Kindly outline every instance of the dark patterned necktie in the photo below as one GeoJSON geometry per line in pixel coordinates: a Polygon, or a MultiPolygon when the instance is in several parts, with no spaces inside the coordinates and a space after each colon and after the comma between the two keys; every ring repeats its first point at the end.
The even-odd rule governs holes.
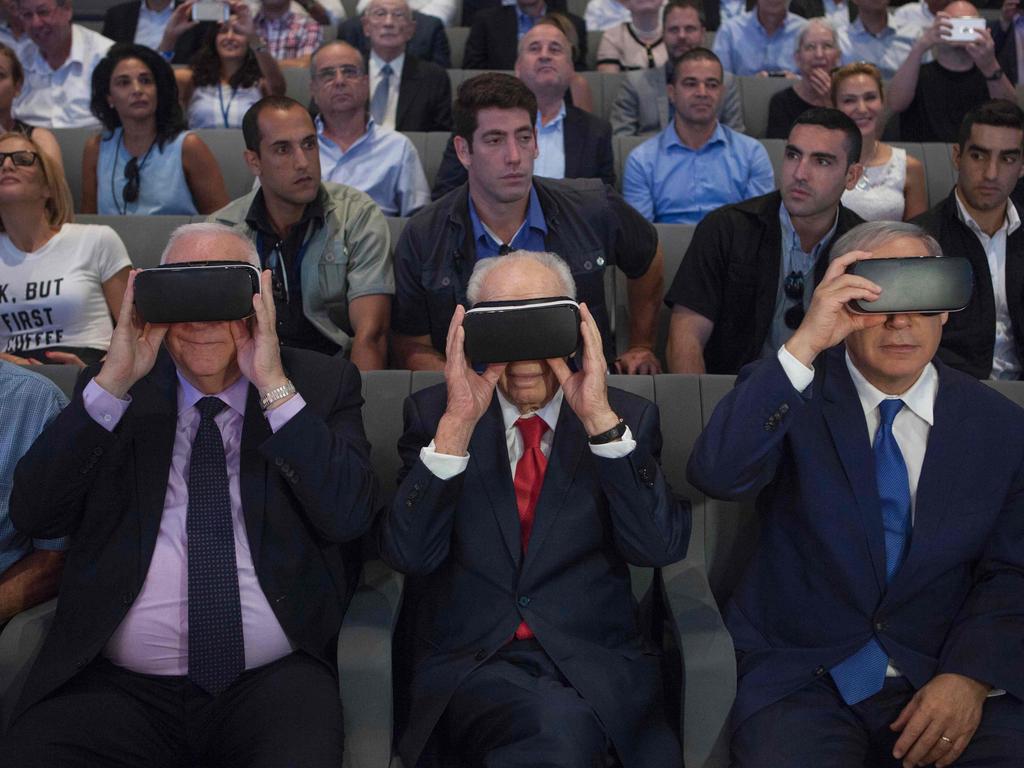
{"type": "Polygon", "coordinates": [[[189,679],[214,696],[221,693],[241,674],[245,666],[241,611],[226,461],[221,431],[213,419],[226,405],[217,397],[204,397],[195,404],[202,418],[193,442],[189,473],[187,517],[188,561],[189,679]]]}

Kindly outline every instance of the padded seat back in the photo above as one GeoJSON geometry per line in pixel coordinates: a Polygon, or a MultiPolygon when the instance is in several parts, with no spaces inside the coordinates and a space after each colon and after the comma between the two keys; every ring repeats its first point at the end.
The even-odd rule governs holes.
{"type": "Polygon", "coordinates": [[[243,196],[252,190],[255,180],[244,158],[245,145],[241,130],[234,128],[208,128],[192,131],[206,143],[220,166],[229,200],[233,200],[243,196]]]}
{"type": "Polygon", "coordinates": [[[192,221],[192,217],[184,215],[162,216],[121,216],[87,215],[77,215],[75,221],[82,224],[99,224],[111,226],[122,240],[135,267],[145,269],[158,266],[160,258],[172,232],[177,228],[192,221]]]}
{"type": "Polygon", "coordinates": [[[65,177],[72,195],[74,212],[81,211],[82,185],[82,160],[84,145],[89,138],[101,130],[95,126],[88,128],[74,128],[54,129],[53,132],[60,147],[64,166],[65,177]]]}

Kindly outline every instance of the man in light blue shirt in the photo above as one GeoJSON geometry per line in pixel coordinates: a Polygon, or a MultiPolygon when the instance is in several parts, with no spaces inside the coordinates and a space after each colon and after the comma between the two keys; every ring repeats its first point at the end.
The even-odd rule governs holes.
{"type": "Polygon", "coordinates": [[[753,10],[723,23],[716,35],[713,47],[725,70],[736,75],[756,75],[761,73],[792,72],[796,73],[792,53],[796,46],[797,38],[808,21],[788,11],[788,0],[759,0],[753,10]]]}
{"type": "Polygon", "coordinates": [[[766,151],[760,142],[720,124],[717,118],[718,105],[723,95],[723,69],[717,57],[706,48],[694,48],[675,61],[671,82],[667,87],[668,97],[675,109],[674,120],[659,135],[646,141],[629,154],[624,172],[623,197],[651,222],[696,224],[709,212],[721,206],[767,193],[775,187],[772,165],[766,151]]]}
{"type": "Polygon", "coordinates": [[[62,392],[49,380],[12,363],[0,360],[0,447],[0,627],[19,612],[51,598],[56,594],[62,570],[66,540],[33,540],[18,533],[9,519],[9,501],[15,466],[37,437],[68,402],[62,392]]]}
{"type": "Polygon", "coordinates": [[[405,135],[379,127],[367,114],[369,82],[362,54],[346,43],[334,41],[320,47],[311,59],[311,93],[320,111],[316,124],[323,180],[346,184],[367,193],[378,205],[385,216],[409,216],[430,201],[430,193],[422,164],[414,147],[405,135]]]}
{"type": "Polygon", "coordinates": [[[889,11],[889,0],[851,0],[859,9],[858,18],[847,26],[837,30],[843,65],[863,60],[874,64],[881,70],[884,79],[892,78],[909,54],[912,46],[921,31],[915,27],[900,25],[889,11]]]}

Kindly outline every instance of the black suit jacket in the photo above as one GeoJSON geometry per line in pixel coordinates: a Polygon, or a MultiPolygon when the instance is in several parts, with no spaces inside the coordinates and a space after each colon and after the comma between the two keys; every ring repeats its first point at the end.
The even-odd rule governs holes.
{"type": "Polygon", "coordinates": [[[992,34],[999,65],[1013,84],[1017,85],[1019,81],[1015,33],[1012,25],[1004,31],[999,22],[990,21],[988,25],[989,29],[992,34]]]}
{"type": "MultiPolygon", "coordinates": [[[[110,7],[105,13],[101,34],[106,37],[119,43],[133,43],[136,31],[142,0],[132,0],[110,7]]],[[[200,47],[208,29],[216,25],[211,22],[202,22],[179,37],[174,49],[173,64],[187,64],[200,47]]],[[[175,6],[181,3],[175,0],[175,6]]]]}
{"type": "MultiPolygon", "coordinates": [[[[478,14],[501,7],[503,4],[501,0],[463,0],[462,7],[461,26],[471,28],[478,14]]],[[[566,0],[549,0],[546,4],[548,11],[556,11],[564,13],[567,9],[567,5],[566,0]]]]}
{"type": "Polygon", "coordinates": [[[402,479],[391,508],[379,521],[377,536],[382,556],[395,568],[410,575],[406,585],[415,599],[407,600],[415,646],[410,699],[410,723],[398,746],[405,765],[413,765],[461,679],[506,644],[523,618],[539,642],[580,695],[595,708],[625,768],[674,768],[682,764],[678,742],[662,713],[658,659],[642,639],[627,564],[658,567],[684,557],[690,533],[689,506],[676,502],[657,462],[661,444],[657,406],[643,399],[612,388],[609,403],[631,428],[638,445],[626,458],[602,459],[590,452],[582,423],[563,401],[526,554],[521,551],[520,526],[500,407],[496,395],[471,436],[468,470],[448,480],[440,480],[419,460],[420,449],[431,441],[447,403],[444,384],[416,393],[405,402],[405,432],[398,445],[403,460],[402,479]]]}
{"type": "MultiPolygon", "coordinates": [[[[89,417],[80,393],[96,369],[83,374],[72,402],[46,429],[16,468],[11,501],[11,519],[17,528],[32,537],[71,537],[54,623],[25,684],[15,715],[61,686],[100,654],[143,587],[153,554],[163,510],[176,424],[177,373],[168,355],[162,352],[154,369],[131,389],[132,404],[112,433],[89,417]]],[[[250,386],[241,439],[240,489],[249,543],[258,579],[282,628],[294,645],[335,670],[335,643],[347,597],[346,569],[338,543],[355,539],[367,530],[377,509],[378,493],[361,418],[360,375],[353,364],[307,351],[283,348],[282,357],[287,373],[307,405],[274,434],[262,413],[255,388],[250,386]]]]}
{"type": "Polygon", "coordinates": [[[396,114],[396,131],[452,131],[452,103],[451,82],[446,71],[435,63],[421,60],[407,54],[403,66],[401,76],[396,114]]]}
{"type": "MultiPolygon", "coordinates": [[[[980,379],[988,378],[992,368],[996,326],[996,311],[993,281],[986,254],[977,237],[959,218],[954,189],[946,199],[913,220],[937,240],[945,254],[964,256],[971,262],[975,279],[970,303],[963,311],[951,313],[944,327],[938,355],[945,363],[980,379]]],[[[1005,275],[1007,302],[1018,358],[1024,362],[1024,229],[1018,228],[1006,241],[1005,275]]]]}
{"type": "MultiPolygon", "coordinates": [[[[565,178],[597,178],[614,187],[616,179],[611,139],[611,126],[609,122],[567,103],[563,136],[565,155],[565,178]]],[[[453,139],[449,139],[432,191],[432,199],[436,200],[467,181],[469,176],[457,157],[453,139]]]]}
{"type": "MultiPolygon", "coordinates": [[[[515,6],[502,6],[497,8],[478,12],[472,25],[464,52],[463,69],[513,70],[517,56],[518,42],[518,26],[515,6]]],[[[587,37],[584,19],[563,10],[575,26],[579,42],[574,63],[577,70],[586,69],[587,37]]]]}
{"type": "MultiPolygon", "coordinates": [[[[442,22],[434,16],[413,11],[413,18],[416,23],[416,28],[413,36],[406,46],[406,52],[424,61],[430,61],[445,69],[451,67],[450,45],[442,22]]],[[[345,20],[339,27],[338,38],[352,45],[362,52],[365,58],[370,54],[370,42],[363,32],[361,15],[345,20]]]]}

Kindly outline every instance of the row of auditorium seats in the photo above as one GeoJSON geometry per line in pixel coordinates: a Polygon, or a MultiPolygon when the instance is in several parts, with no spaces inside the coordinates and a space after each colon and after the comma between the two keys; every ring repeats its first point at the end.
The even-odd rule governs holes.
{"type": "MultiPolygon", "coordinates": [[[[242,196],[252,189],[253,177],[244,160],[244,143],[239,129],[200,129],[195,131],[207,144],[217,159],[225,179],[228,196],[232,199],[242,196]]],[[[925,167],[929,206],[936,204],[947,196],[956,180],[956,173],[952,162],[951,145],[936,143],[909,143],[893,142],[897,146],[905,147],[910,155],[920,160],[925,167]]],[[[63,152],[66,177],[71,189],[75,210],[80,210],[81,196],[81,160],[84,144],[96,129],[59,129],[54,131],[63,152]]],[[[428,181],[432,184],[441,163],[450,134],[446,132],[406,132],[420,156],[428,181]]],[[[621,190],[624,166],[629,153],[647,137],[612,137],[617,188],[621,190]]],[[[777,184],[780,179],[785,143],[782,139],[761,139],[772,162],[777,184]]]]}
{"type": "MultiPolygon", "coordinates": [[[[728,763],[728,714],[735,691],[734,649],[719,612],[738,580],[758,541],[759,523],[751,504],[727,503],[705,497],[688,484],[684,468],[694,442],[734,380],[727,376],[662,375],[610,378],[610,383],[659,403],[663,438],[662,465],[673,490],[691,500],[694,521],[687,558],[663,569],[631,569],[637,599],[653,588],[669,608],[667,630],[680,654],[681,670],[669,671],[681,678],[680,732],[688,768],[724,768],[728,763]]],[[[393,711],[391,641],[402,602],[403,578],[376,559],[367,563],[338,639],[338,664],[346,734],[345,768],[400,768],[400,761],[392,756],[393,711]]],[[[395,446],[402,429],[401,404],[409,393],[441,381],[441,374],[382,371],[363,375],[364,417],[367,436],[373,446],[372,461],[386,494],[393,494],[399,461],[395,446]]],[[[28,669],[54,616],[55,600],[15,617],[0,635],[0,726],[5,724],[28,669]]],[[[76,370],[65,366],[42,366],[37,370],[55,380],[70,395],[76,370]]],[[[1009,398],[1024,406],[1024,384],[1016,382],[988,382],[1009,398]]]]}

